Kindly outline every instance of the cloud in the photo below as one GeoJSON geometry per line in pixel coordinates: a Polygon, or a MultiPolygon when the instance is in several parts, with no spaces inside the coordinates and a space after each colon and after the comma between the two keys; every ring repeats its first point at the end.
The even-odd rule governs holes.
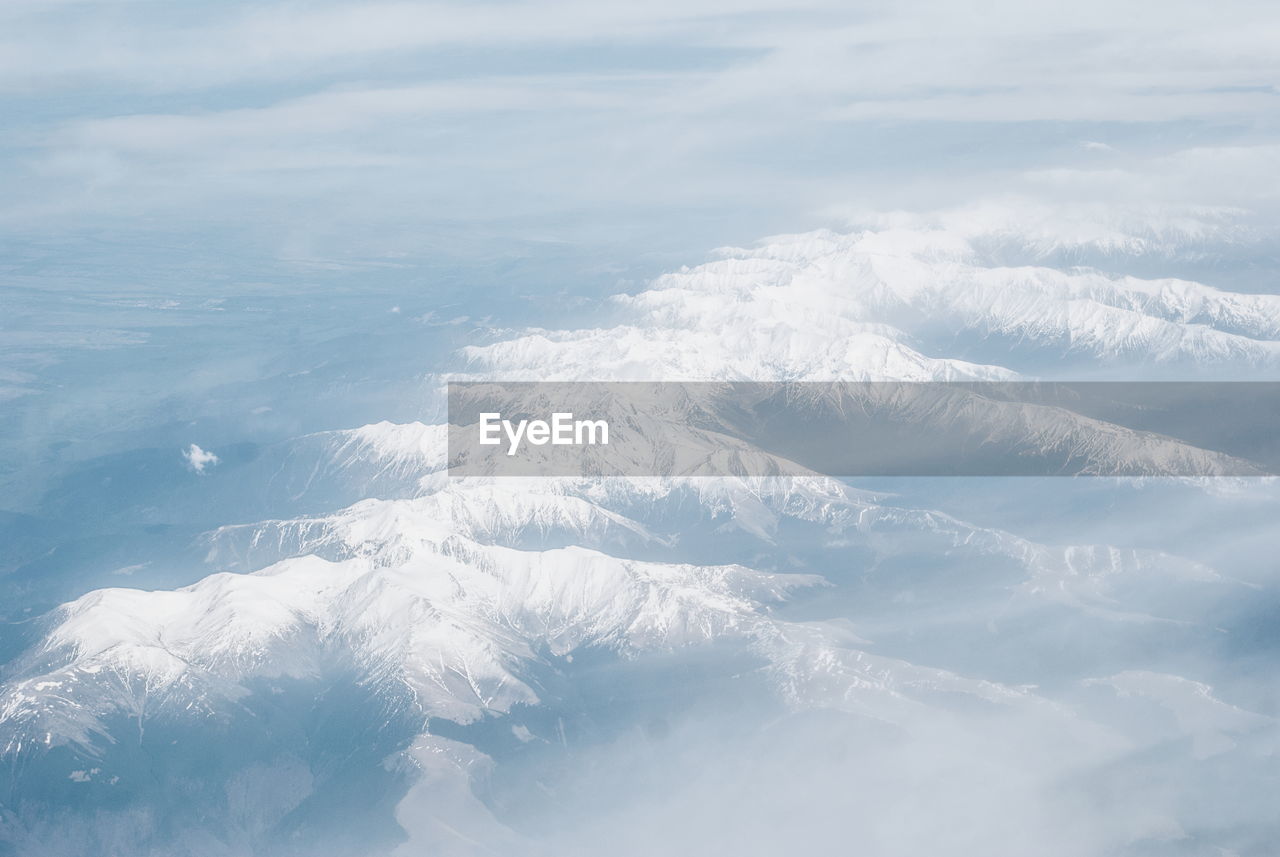
{"type": "Polygon", "coordinates": [[[1011,92],[989,93],[957,93],[938,96],[908,93],[897,97],[861,100],[824,112],[827,119],[848,121],[892,119],[1007,122],[1012,121],[1109,122],[1162,121],[1229,116],[1239,117],[1277,108],[1280,102],[1275,94],[1267,92],[1224,93],[1211,91],[1156,93],[1118,88],[1104,93],[1103,97],[1091,86],[1067,89],[1024,88],[1011,92]]]}
{"type": "Polygon", "coordinates": [[[606,248],[610,257],[665,254],[655,270],[712,246],[777,231],[822,226],[833,207],[934,209],[1016,192],[1048,203],[1084,198],[1266,208],[1274,195],[1254,170],[1267,165],[1257,154],[1275,142],[1280,11],[1248,4],[1054,4],[998,2],[981,11],[928,0],[900,4],[723,0],[618,5],[564,0],[502,4],[306,2],[252,7],[215,5],[160,15],[151,4],[18,4],[0,15],[24,41],[0,46],[0,83],[10,122],[0,152],[11,178],[0,222],[27,235],[179,233],[182,240],[224,241],[219,258],[320,256],[348,263],[394,255],[411,268],[425,256],[481,258],[550,246],[606,248]]]}
{"type": "Polygon", "coordinates": [[[805,14],[807,10],[840,7],[829,1],[783,3],[778,0],[700,0],[690,3],[603,4],[571,0],[490,5],[400,2],[293,3],[251,8],[213,6],[176,18],[152,15],[142,3],[133,11],[125,4],[104,4],[100,11],[77,4],[49,8],[21,7],[10,13],[33,39],[11,38],[0,53],[0,83],[15,87],[61,87],[102,77],[127,81],[158,91],[215,85],[241,80],[315,75],[317,64],[456,46],[563,45],[601,40],[635,41],[660,36],[668,39],[682,28],[700,31],[717,19],[728,21],[762,13],[805,14]]]}
{"type": "Polygon", "coordinates": [[[220,463],[220,459],[216,454],[205,450],[193,443],[182,453],[189,467],[198,474],[203,474],[208,467],[213,467],[220,463]]]}
{"type": "Polygon", "coordinates": [[[300,143],[320,135],[332,136],[372,128],[406,117],[421,119],[446,114],[563,109],[594,109],[617,103],[562,79],[554,84],[543,79],[511,78],[384,88],[339,88],[281,101],[270,106],[184,114],[139,114],[91,120],[69,127],[66,139],[79,145],[128,152],[190,151],[267,141],[300,143]]]}

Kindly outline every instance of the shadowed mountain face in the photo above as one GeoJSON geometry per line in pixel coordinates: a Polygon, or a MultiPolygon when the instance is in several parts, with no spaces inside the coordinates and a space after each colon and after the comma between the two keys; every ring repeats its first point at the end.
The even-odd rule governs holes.
{"type": "Polygon", "coordinates": [[[230,443],[115,453],[64,469],[37,516],[7,518],[5,593],[8,661],[0,677],[0,854],[463,855],[867,853],[881,855],[1266,855],[1280,836],[1269,797],[1276,793],[1280,585],[1275,572],[1280,496],[1272,479],[833,479],[825,477],[451,478],[447,473],[443,381],[1009,381],[1032,378],[1278,380],[1280,297],[1230,292],[1170,276],[1229,229],[1217,220],[1199,229],[1148,224],[1056,238],[1046,227],[988,235],[930,224],[782,237],[655,280],[645,290],[617,297],[580,327],[492,332],[487,343],[449,351],[402,389],[419,417],[230,443]],[[96,509],[79,543],[61,538],[55,525],[96,509]],[[136,471],[155,473],[124,499],[108,485],[136,471]],[[125,555],[119,534],[146,533],[125,555]]]}

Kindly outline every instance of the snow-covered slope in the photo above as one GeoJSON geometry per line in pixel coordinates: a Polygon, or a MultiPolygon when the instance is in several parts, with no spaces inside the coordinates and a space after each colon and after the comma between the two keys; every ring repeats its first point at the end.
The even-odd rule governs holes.
{"type": "Polygon", "coordinates": [[[2,715],[11,731],[6,751],[19,752],[32,742],[74,742],[92,753],[92,739],[105,733],[99,718],[120,713],[138,719],[226,705],[245,692],[237,682],[259,676],[304,675],[319,668],[325,649],[335,645],[349,651],[371,682],[393,684],[392,696],[408,691],[422,714],[467,722],[486,712],[504,712],[516,703],[537,704],[538,696],[521,678],[522,663],[545,655],[561,656],[584,646],[607,646],[632,651],[752,632],[762,603],[775,600],[794,587],[814,584],[813,577],[768,575],[735,566],[705,567],[620,560],[579,547],[531,553],[477,544],[423,520],[409,533],[398,533],[390,554],[330,562],[313,556],[287,560],[250,575],[218,574],[175,592],[97,591],[67,606],[37,658],[61,665],[9,683],[2,715]]]}
{"type": "Polygon", "coordinates": [[[1103,362],[1227,367],[1236,373],[1275,370],[1280,354],[1280,296],[1236,294],[1180,279],[1147,280],[1086,269],[992,266],[962,234],[931,229],[890,229],[843,234],[822,232],[776,238],[753,249],[724,251],[721,259],[658,278],[646,291],[616,299],[630,314],[626,325],[575,331],[541,331],[465,350],[473,365],[508,378],[590,380],[1003,380],[1020,368],[970,363],[946,353],[970,336],[1009,345],[1034,346],[1060,357],[1074,352],[1103,362]]]}
{"type": "MultiPolygon", "coordinates": [[[[593,677],[581,663],[665,665],[692,652],[728,652],[711,673],[762,692],[768,718],[818,711],[856,715],[905,735],[980,715],[1064,734],[1091,764],[1112,764],[1145,746],[1115,709],[1156,699],[1182,718],[1164,740],[1188,737],[1204,759],[1237,746],[1221,737],[1274,728],[1274,720],[1217,699],[1207,683],[1178,676],[1154,650],[1219,632],[1217,622],[1257,591],[1211,563],[1146,546],[1081,545],[1068,528],[1037,538],[819,476],[793,478],[453,480],[444,475],[444,426],[379,424],[300,438],[294,451],[272,459],[272,474],[292,499],[317,491],[368,498],[324,514],[224,526],[206,536],[213,574],[190,587],[150,592],[121,588],[90,591],[48,615],[38,644],[5,668],[0,696],[0,752],[20,782],[84,779],[87,757],[108,768],[126,750],[163,767],[175,750],[151,743],[174,724],[234,724],[262,719],[261,696],[345,670],[376,702],[352,716],[375,733],[403,714],[415,726],[385,766],[418,779],[404,800],[456,799],[493,841],[531,843],[501,827],[498,801],[477,801],[483,770],[502,769],[501,745],[472,730],[503,722],[519,744],[568,747],[562,716],[576,705],[573,684],[593,677]],[[558,711],[557,739],[541,737],[521,718],[558,711]],[[1071,648],[1069,631],[1125,654],[1071,648]],[[1056,678],[1042,684],[1031,664],[1052,662],[1056,678]],[[1102,704],[1089,694],[1108,688],[1120,695],[1102,704]]],[[[994,264],[976,235],[935,226],[899,225],[876,230],[786,236],[659,279],[643,292],[616,298],[624,320],[616,326],[566,331],[515,331],[464,351],[456,377],[517,379],[1002,380],[1043,373],[1045,355],[1075,355],[1106,371],[1203,365],[1240,377],[1266,377],[1280,362],[1280,297],[1229,293],[1183,279],[1146,280],[1092,270],[994,264]]],[[[285,771],[298,793],[266,826],[307,805],[323,766],[253,748],[255,770],[285,771]]],[[[0,821],[21,854],[36,853],[36,810],[0,821]]],[[[190,845],[193,834],[143,818],[132,835],[190,845]]],[[[133,831],[129,799],[111,797],[100,811],[133,831]]],[[[1150,455],[1127,436],[1108,445],[1105,454],[1150,455]]],[[[716,699],[722,686],[711,680],[686,694],[716,699]]],[[[75,841],[88,848],[98,822],[84,824],[75,841]]],[[[139,805],[152,786],[126,782],[139,805]]]]}

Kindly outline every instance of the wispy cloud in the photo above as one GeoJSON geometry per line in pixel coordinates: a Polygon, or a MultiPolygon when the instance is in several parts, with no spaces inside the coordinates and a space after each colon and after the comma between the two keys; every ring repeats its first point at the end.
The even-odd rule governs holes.
{"type": "Polygon", "coordinates": [[[382,252],[411,255],[444,224],[498,241],[631,242],[631,253],[693,249],[776,230],[818,225],[824,211],[843,206],[935,208],[1002,193],[1142,198],[1185,204],[1269,206],[1269,192],[1254,174],[1278,136],[1280,12],[1254,4],[995,3],[978,10],[930,0],[859,3],[740,0],[608,4],[567,1],[500,4],[307,2],[262,6],[209,4],[178,8],[103,0],[94,3],[10,4],[2,14],[0,97],[9,118],[0,153],[11,180],[0,223],[25,234],[64,235],[87,228],[236,233],[254,245],[320,244],[359,255],[373,233],[382,252]]]}

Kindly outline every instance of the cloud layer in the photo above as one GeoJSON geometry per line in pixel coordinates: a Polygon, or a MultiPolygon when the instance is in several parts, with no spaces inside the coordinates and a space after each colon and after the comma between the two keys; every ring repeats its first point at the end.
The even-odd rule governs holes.
{"type": "Polygon", "coordinates": [[[662,254],[662,264],[709,244],[736,243],[777,229],[823,225],[836,207],[935,207],[994,193],[1269,208],[1275,193],[1254,179],[1275,165],[1279,15],[1263,3],[1083,5],[1001,3],[978,10],[930,1],[908,4],[698,0],[692,3],[606,4],[293,3],[263,7],[235,3],[161,11],[148,2],[11,3],[4,13],[0,91],[10,122],[0,153],[13,179],[0,223],[17,236],[85,246],[85,232],[112,237],[116,254],[175,233],[255,258],[357,262],[524,253],[547,244],[595,247],[621,255],[662,254]]]}

